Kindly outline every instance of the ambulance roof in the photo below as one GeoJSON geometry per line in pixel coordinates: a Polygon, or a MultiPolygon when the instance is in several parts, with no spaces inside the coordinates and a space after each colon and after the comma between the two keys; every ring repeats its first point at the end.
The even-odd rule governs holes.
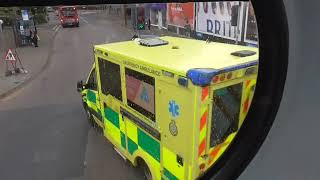
{"type": "Polygon", "coordinates": [[[119,54],[130,59],[125,59],[138,63],[142,63],[169,71],[184,75],[191,69],[198,68],[210,68],[219,70],[258,61],[258,48],[212,42],[208,44],[204,41],[183,38],[171,37],[165,36],[160,38],[167,41],[169,41],[169,45],[164,45],[152,47],[143,46],[134,41],[129,41],[100,45],[96,45],[95,48],[103,51],[107,51],[119,54]],[[233,52],[242,50],[248,50],[256,52],[255,55],[244,57],[237,57],[230,54],[233,52]],[[174,50],[173,46],[179,47],[174,50]]]}

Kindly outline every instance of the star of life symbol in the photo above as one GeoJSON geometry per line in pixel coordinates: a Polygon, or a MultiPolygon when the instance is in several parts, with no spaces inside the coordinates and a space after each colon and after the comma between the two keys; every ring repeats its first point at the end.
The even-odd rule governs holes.
{"type": "Polygon", "coordinates": [[[144,101],[148,103],[149,103],[150,100],[147,89],[148,88],[144,87],[143,88],[140,98],[144,101]]]}
{"type": "Polygon", "coordinates": [[[169,111],[172,117],[175,118],[179,116],[179,111],[180,107],[179,106],[176,102],[177,101],[172,100],[170,101],[169,102],[169,111]]]}

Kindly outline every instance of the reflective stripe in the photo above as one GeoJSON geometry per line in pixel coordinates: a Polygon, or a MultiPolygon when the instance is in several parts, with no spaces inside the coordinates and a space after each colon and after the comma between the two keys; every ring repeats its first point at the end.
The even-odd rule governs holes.
{"type": "Polygon", "coordinates": [[[169,172],[165,167],[164,170],[164,174],[168,179],[169,180],[180,180],[178,178],[171,173],[170,174],[170,170],[169,172]]]}
{"type": "Polygon", "coordinates": [[[109,121],[115,126],[119,129],[120,127],[119,121],[119,117],[118,113],[117,113],[110,108],[106,108],[104,109],[105,115],[107,120],[109,121]]]}
{"type": "Polygon", "coordinates": [[[205,127],[207,122],[208,110],[206,110],[202,115],[200,122],[200,131],[205,127]]]}
{"type": "Polygon", "coordinates": [[[198,156],[200,156],[204,153],[206,145],[206,139],[203,139],[200,144],[199,147],[198,156]]]}
{"type": "Polygon", "coordinates": [[[119,144],[117,145],[121,145],[121,137],[119,128],[117,127],[112,123],[110,122],[112,121],[105,121],[106,134],[107,132],[113,140],[117,143],[119,144]]]}
{"type": "Polygon", "coordinates": [[[121,145],[125,150],[126,148],[126,140],[125,135],[122,131],[121,134],[121,145]]]}
{"type": "Polygon", "coordinates": [[[246,113],[248,111],[249,105],[249,97],[247,97],[244,103],[243,108],[243,113],[246,113]]]}
{"type": "Polygon", "coordinates": [[[199,126],[199,139],[198,156],[204,155],[203,154],[205,153],[206,145],[207,127],[208,111],[208,107],[207,105],[203,105],[200,110],[201,116],[199,126]]]}
{"type": "Polygon", "coordinates": [[[202,101],[206,100],[209,96],[209,86],[202,88],[202,92],[201,101],[202,101]]]}
{"type": "Polygon", "coordinates": [[[202,130],[200,133],[199,138],[201,144],[201,141],[206,139],[207,133],[206,135],[206,130],[202,130]]]}
{"type": "Polygon", "coordinates": [[[93,90],[89,90],[87,91],[87,95],[88,101],[89,101],[95,104],[96,104],[96,96],[95,92],[91,91],[93,90]]]}
{"type": "Polygon", "coordinates": [[[176,154],[165,147],[163,147],[162,150],[163,155],[163,159],[164,175],[170,179],[170,178],[177,179],[184,179],[184,167],[181,166],[177,164],[177,156],[176,154]],[[168,171],[167,173],[165,172],[168,171]]]}
{"type": "Polygon", "coordinates": [[[131,155],[138,149],[138,145],[130,138],[126,138],[128,139],[128,151],[131,155]]]}
{"type": "Polygon", "coordinates": [[[160,132],[146,123],[142,120],[137,117],[128,111],[121,107],[120,106],[120,111],[122,115],[128,117],[128,119],[132,121],[138,126],[145,131],[151,135],[155,138],[160,141],[161,139],[160,132]]]}
{"type": "Polygon", "coordinates": [[[248,87],[251,81],[249,80],[247,80],[246,83],[246,89],[248,87]]]}
{"type": "Polygon", "coordinates": [[[150,136],[144,132],[142,130],[138,129],[138,145],[146,152],[150,155],[156,160],[159,162],[160,162],[160,143],[155,140],[150,136]]]}
{"type": "Polygon", "coordinates": [[[138,143],[138,138],[137,134],[138,136],[137,127],[130,121],[126,121],[126,126],[128,139],[129,137],[133,142],[138,143]]]}

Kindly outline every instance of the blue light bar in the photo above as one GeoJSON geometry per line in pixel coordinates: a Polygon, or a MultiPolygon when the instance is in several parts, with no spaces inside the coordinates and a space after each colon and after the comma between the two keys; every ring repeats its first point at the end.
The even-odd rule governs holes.
{"type": "Polygon", "coordinates": [[[187,77],[191,80],[194,85],[203,86],[201,87],[206,86],[210,84],[213,77],[219,73],[219,70],[213,69],[200,68],[198,69],[192,69],[187,72],[187,77]]]}
{"type": "Polygon", "coordinates": [[[199,68],[191,69],[187,72],[187,77],[191,80],[194,85],[202,86],[202,87],[210,85],[211,82],[213,77],[221,73],[224,73],[237,70],[248,67],[258,65],[258,60],[257,60],[234,66],[227,67],[222,69],[203,68],[199,68]]]}

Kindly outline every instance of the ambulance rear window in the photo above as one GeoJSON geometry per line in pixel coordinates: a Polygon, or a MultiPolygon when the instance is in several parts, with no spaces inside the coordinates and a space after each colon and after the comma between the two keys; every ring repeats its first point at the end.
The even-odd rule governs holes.
{"type": "Polygon", "coordinates": [[[212,112],[211,131],[210,143],[210,147],[216,146],[224,141],[227,136],[238,130],[239,115],[241,103],[242,87],[242,83],[237,84],[222,88],[214,91],[213,99],[214,101],[212,112]]]}

